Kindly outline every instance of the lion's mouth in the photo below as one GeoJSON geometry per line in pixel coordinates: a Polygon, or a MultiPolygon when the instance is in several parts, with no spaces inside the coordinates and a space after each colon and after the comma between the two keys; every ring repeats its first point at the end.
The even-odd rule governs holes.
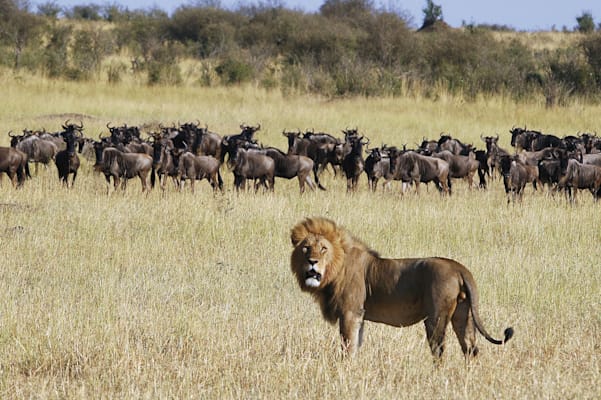
{"type": "Polygon", "coordinates": [[[316,271],[313,268],[305,272],[305,284],[310,287],[318,287],[320,284],[322,277],[320,273],[316,271]]]}

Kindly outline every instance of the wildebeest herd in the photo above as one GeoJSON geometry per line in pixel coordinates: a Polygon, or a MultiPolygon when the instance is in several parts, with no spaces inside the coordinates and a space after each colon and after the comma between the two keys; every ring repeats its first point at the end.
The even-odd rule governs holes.
{"type": "Polygon", "coordinates": [[[319,178],[325,170],[331,170],[334,175],[346,177],[348,193],[357,190],[360,177],[365,173],[369,189],[375,191],[381,179],[386,190],[394,181],[401,182],[401,194],[412,188],[419,194],[421,183],[432,183],[442,195],[451,195],[454,179],[464,179],[470,188],[487,189],[487,181],[501,176],[508,201],[520,201],[528,183],[536,190],[546,190],[552,193],[562,191],[573,202],[579,189],[588,189],[596,201],[601,195],[601,138],[589,133],[560,137],[525,128],[510,129],[512,150],[503,149],[498,144],[499,136],[480,136],[486,149],[479,149],[445,133],[434,139],[425,139],[412,150],[405,145],[370,147],[370,140],[355,129],[342,129],[343,137],[312,131],[282,131],[289,145],[286,151],[259,143],[255,137],[261,126],[240,125],[241,133],[221,136],[198,123],[174,124],[170,126],[159,125],[157,131],[150,132],[142,139],[140,127],[106,125],[109,133],[95,139],[83,136],[84,125],[66,121],[58,132],[24,130],[19,136],[9,132],[11,147],[0,147],[0,171],[7,174],[15,187],[21,187],[32,175],[28,165],[34,162],[36,175],[40,163],[46,165],[55,163],[60,181],[69,188],[74,185],[80,164],[79,154],[86,148],[92,148],[95,156],[94,170],[104,174],[110,192],[111,182],[115,190],[125,187],[129,179],[139,177],[144,192],[158,184],[163,191],[170,180],[182,191],[187,180],[193,192],[195,180],[207,179],[214,191],[224,191],[223,170],[232,171],[235,190],[244,190],[249,180],[255,189],[274,190],[276,178],[298,179],[300,192],[304,192],[305,188],[326,190],[319,178]],[[473,181],[478,172],[478,183],[473,181]]]}

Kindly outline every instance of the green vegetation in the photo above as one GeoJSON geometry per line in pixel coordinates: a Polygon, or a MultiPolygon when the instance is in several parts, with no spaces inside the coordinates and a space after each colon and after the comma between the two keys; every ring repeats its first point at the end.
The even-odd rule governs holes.
{"type": "Polygon", "coordinates": [[[228,85],[252,82],[259,86],[288,93],[313,93],[329,97],[352,96],[404,96],[404,88],[420,88],[424,96],[436,97],[439,88],[469,100],[483,96],[504,95],[520,101],[542,98],[551,106],[577,101],[597,102],[601,100],[601,81],[589,77],[596,76],[601,34],[595,32],[593,16],[588,12],[577,18],[578,26],[574,32],[555,33],[566,37],[557,46],[541,49],[524,40],[500,40],[496,33],[511,33],[511,28],[482,25],[468,25],[455,29],[443,22],[441,7],[430,0],[425,3],[423,27],[417,31],[403,13],[377,7],[370,0],[327,0],[316,14],[282,8],[277,2],[240,7],[235,10],[221,8],[218,2],[208,1],[180,7],[170,16],[160,9],[130,10],[114,5],[87,4],[61,10],[52,2],[40,5],[36,14],[24,7],[27,3],[13,0],[0,0],[0,63],[17,72],[25,70],[47,77],[87,81],[125,79],[127,73],[136,74],[136,82],[150,85],[165,84],[228,85]],[[131,70],[115,71],[114,59],[126,64],[134,63],[131,70]],[[197,65],[191,72],[181,68],[184,63],[197,65]]]}

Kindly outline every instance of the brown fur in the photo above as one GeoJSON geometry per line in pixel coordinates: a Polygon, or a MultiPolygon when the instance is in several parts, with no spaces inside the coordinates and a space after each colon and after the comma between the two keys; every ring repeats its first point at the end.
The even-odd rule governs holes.
{"type": "Polygon", "coordinates": [[[324,318],[331,323],[338,321],[344,348],[352,355],[361,344],[364,320],[383,323],[394,326],[409,326],[424,320],[428,340],[433,356],[442,356],[446,326],[451,322],[465,356],[477,355],[476,338],[476,329],[493,344],[503,344],[513,336],[513,328],[506,328],[503,340],[493,339],[485,330],[478,314],[478,292],[472,275],[464,266],[453,260],[440,258],[385,259],[328,218],[308,218],[294,226],[291,232],[291,240],[294,247],[291,257],[291,268],[302,290],[311,293],[320,306],[324,318]]]}

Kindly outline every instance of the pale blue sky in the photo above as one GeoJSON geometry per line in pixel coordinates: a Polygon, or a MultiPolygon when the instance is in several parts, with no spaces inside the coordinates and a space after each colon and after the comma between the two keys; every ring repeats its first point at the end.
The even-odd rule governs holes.
{"type": "MultiPolygon", "coordinates": [[[[554,27],[560,31],[564,26],[571,30],[576,26],[576,17],[590,11],[597,25],[601,20],[601,0],[573,0],[569,1],[529,0],[434,0],[434,3],[442,6],[443,16],[446,22],[455,27],[460,27],[463,21],[478,24],[482,23],[506,25],[519,30],[548,30],[554,27]]],[[[194,4],[194,0],[188,1],[176,1],[164,0],[160,1],[130,0],[55,0],[59,5],[67,6],[92,4],[119,4],[130,9],[157,7],[170,13],[179,6],[189,4],[194,4]]],[[[426,4],[426,0],[374,0],[374,4],[389,9],[406,11],[408,15],[412,16],[414,26],[420,25],[423,17],[422,10],[426,4]]],[[[309,12],[316,12],[323,3],[323,0],[282,0],[287,8],[296,8],[309,12]]],[[[269,4],[269,0],[258,1],[238,0],[221,0],[221,4],[225,7],[235,7],[240,4],[256,4],[260,2],[269,4]]],[[[49,0],[32,0],[32,4],[44,3],[49,0]]]]}

